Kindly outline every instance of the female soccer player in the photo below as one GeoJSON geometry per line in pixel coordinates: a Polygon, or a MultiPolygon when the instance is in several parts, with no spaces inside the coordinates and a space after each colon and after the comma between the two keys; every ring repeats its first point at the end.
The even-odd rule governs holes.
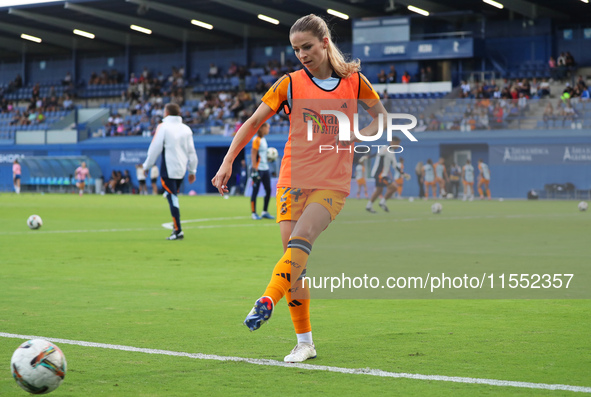
{"type": "Polygon", "coordinates": [[[78,187],[79,191],[79,195],[82,196],[84,191],[86,178],[88,177],[91,178],[89,170],[86,166],[86,164],[83,160],[80,167],[79,167],[75,170],[76,180],[76,186],[78,187]]]}
{"type": "Polygon", "coordinates": [[[15,159],[13,163],[12,169],[13,173],[13,183],[14,189],[16,194],[20,194],[21,184],[21,166],[19,163],[18,159],[15,159]]]}
{"type": "Polygon", "coordinates": [[[336,110],[347,114],[352,121],[359,100],[374,120],[359,132],[366,136],[375,135],[378,130],[378,114],[385,118],[386,112],[377,94],[364,76],[359,73],[359,61],[346,62],[341,52],[332,41],[330,32],[324,20],[312,14],[296,20],[290,31],[290,41],[297,57],[305,68],[281,77],[267,92],[257,110],[239,129],[212,183],[222,195],[228,192],[227,183],[231,175],[233,161],[264,122],[283,108],[290,115],[290,133],[285,148],[277,186],[277,218],[280,228],[284,251],[283,257],[277,262],[266,290],[244,321],[251,331],[256,330],[271,317],[275,305],[286,296],[297,337],[297,345],[283,360],[287,362],[301,362],[317,356],[312,337],[309,310],[309,290],[301,280],[305,274],[307,260],[315,240],[335,218],[343,206],[350,189],[354,153],[349,142],[337,142],[338,123],[335,117],[321,115],[321,110],[336,110]],[[342,149],[320,151],[321,147],[342,149]]]}
{"type": "Polygon", "coordinates": [[[253,139],[251,154],[251,174],[253,181],[253,188],[251,198],[251,216],[253,220],[261,220],[262,218],[271,219],[276,219],[267,212],[271,194],[271,180],[269,166],[267,159],[267,153],[268,145],[265,136],[269,134],[270,124],[264,123],[258,131],[257,136],[253,139]],[[263,211],[260,217],[256,212],[256,201],[261,183],[264,185],[265,193],[263,211]]]}

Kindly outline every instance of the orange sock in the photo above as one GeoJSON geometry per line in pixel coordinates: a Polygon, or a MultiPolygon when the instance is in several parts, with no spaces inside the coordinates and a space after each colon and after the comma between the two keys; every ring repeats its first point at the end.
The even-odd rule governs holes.
{"type": "Polygon", "coordinates": [[[267,296],[271,297],[275,305],[284,296],[291,287],[293,279],[294,284],[306,267],[307,260],[311,250],[312,246],[307,239],[299,237],[292,237],[288,242],[286,251],[273,270],[272,276],[263,296],[267,296]]]}
{"type": "Polygon", "coordinates": [[[308,288],[302,289],[302,282],[300,279],[293,287],[289,289],[286,295],[290,313],[296,334],[301,334],[309,332],[312,330],[310,320],[310,301],[309,290],[308,288]],[[292,299],[292,293],[297,296],[297,299],[292,299]]]}

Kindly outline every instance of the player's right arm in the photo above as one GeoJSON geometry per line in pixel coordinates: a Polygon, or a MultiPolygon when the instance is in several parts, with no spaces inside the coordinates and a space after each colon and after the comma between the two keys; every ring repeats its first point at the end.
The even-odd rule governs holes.
{"type": "Polygon", "coordinates": [[[161,130],[162,123],[157,128],[155,134],[151,143],[148,150],[148,154],[146,159],[143,165],[144,170],[148,170],[155,164],[158,157],[162,152],[164,143],[164,134],[161,130]]]}

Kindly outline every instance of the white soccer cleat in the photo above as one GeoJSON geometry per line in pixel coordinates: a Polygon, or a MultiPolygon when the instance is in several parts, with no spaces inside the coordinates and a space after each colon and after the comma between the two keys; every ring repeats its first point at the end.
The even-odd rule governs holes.
{"type": "Polygon", "coordinates": [[[316,353],[315,347],[313,344],[305,343],[298,343],[291,352],[291,353],[284,357],[284,362],[295,363],[300,363],[308,359],[316,358],[317,354],[316,353]]]}

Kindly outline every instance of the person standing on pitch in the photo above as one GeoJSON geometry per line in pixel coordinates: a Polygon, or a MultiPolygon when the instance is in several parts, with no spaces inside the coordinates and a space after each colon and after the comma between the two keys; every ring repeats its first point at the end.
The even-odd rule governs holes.
{"type": "Polygon", "coordinates": [[[256,136],[253,141],[251,155],[251,177],[253,181],[253,188],[251,198],[251,215],[253,220],[261,220],[262,218],[271,219],[275,219],[268,211],[268,207],[271,195],[271,181],[267,153],[268,145],[265,136],[268,135],[270,126],[268,123],[264,123],[259,129],[256,136]],[[263,211],[260,217],[256,212],[256,200],[260,187],[262,181],[265,191],[263,211]]]}
{"type": "Polygon", "coordinates": [[[481,200],[485,199],[484,198],[484,193],[482,187],[485,187],[488,200],[491,200],[491,194],[489,186],[490,182],[490,178],[491,174],[488,165],[484,163],[483,159],[479,159],[478,164],[479,175],[478,178],[478,190],[481,200]]]}
{"type": "Polygon", "coordinates": [[[87,164],[83,161],[82,161],[80,166],[75,170],[76,182],[76,186],[78,187],[79,191],[79,195],[82,196],[84,192],[85,186],[85,182],[87,177],[90,178],[91,176],[89,170],[86,165],[87,164]]]}
{"type": "Polygon", "coordinates": [[[13,175],[13,183],[14,189],[16,194],[20,194],[21,184],[21,166],[19,163],[18,159],[15,159],[13,163],[12,169],[13,175]]]}
{"type": "Polygon", "coordinates": [[[158,192],[157,181],[159,177],[159,171],[157,166],[153,165],[149,172],[150,176],[150,179],[152,187],[152,194],[157,196],[158,192]]]}
{"type": "Polygon", "coordinates": [[[469,200],[472,201],[474,197],[474,168],[471,164],[470,159],[467,159],[465,164],[462,169],[463,193],[463,201],[469,200]]]}
{"type": "Polygon", "coordinates": [[[369,200],[366,206],[366,211],[373,213],[377,212],[373,208],[373,204],[378,197],[382,194],[386,187],[386,192],[380,200],[379,205],[385,212],[389,212],[386,202],[398,189],[396,182],[391,180],[391,167],[395,168],[404,177],[404,171],[399,167],[395,157],[395,153],[389,149],[392,147],[399,147],[400,143],[400,138],[396,136],[393,136],[391,142],[391,146],[381,145],[378,150],[372,171],[372,175],[375,180],[376,188],[369,200]]]}
{"type": "Polygon", "coordinates": [[[170,103],[165,106],[163,121],[157,128],[153,139],[148,150],[147,158],[142,167],[145,171],[149,170],[155,163],[160,154],[162,154],[161,168],[160,172],[162,187],[166,190],[164,194],[168,201],[173,221],[174,230],[167,240],[179,240],[185,238],[181,226],[178,193],[188,168],[189,173],[188,180],[190,184],[194,182],[198,162],[191,128],[182,123],[180,107],[176,104],[170,103]]]}
{"type": "MultiPolygon", "coordinates": [[[[229,191],[227,185],[232,173],[232,162],[264,123],[283,108],[290,117],[290,132],[284,151],[277,187],[277,215],[283,246],[284,254],[276,263],[266,289],[243,322],[252,331],[259,329],[272,315],[275,306],[285,295],[297,338],[297,345],[283,360],[287,362],[300,362],[316,357],[310,320],[310,300],[308,283],[304,281],[307,261],[315,241],[340,212],[350,191],[354,154],[353,150],[319,153],[319,145],[336,146],[335,136],[324,128],[336,129],[338,125],[335,119],[317,124],[308,135],[305,119],[311,120],[323,110],[335,110],[345,113],[351,120],[359,104],[367,109],[374,120],[359,132],[365,136],[374,136],[378,131],[378,116],[386,117],[387,113],[370,83],[360,72],[360,60],[347,61],[332,40],[326,21],[311,13],[297,20],[290,29],[290,41],[295,54],[304,67],[300,70],[281,77],[267,92],[257,110],[238,130],[220,168],[211,182],[222,196],[229,191]]],[[[352,149],[350,140],[339,145],[352,149]]]]}

